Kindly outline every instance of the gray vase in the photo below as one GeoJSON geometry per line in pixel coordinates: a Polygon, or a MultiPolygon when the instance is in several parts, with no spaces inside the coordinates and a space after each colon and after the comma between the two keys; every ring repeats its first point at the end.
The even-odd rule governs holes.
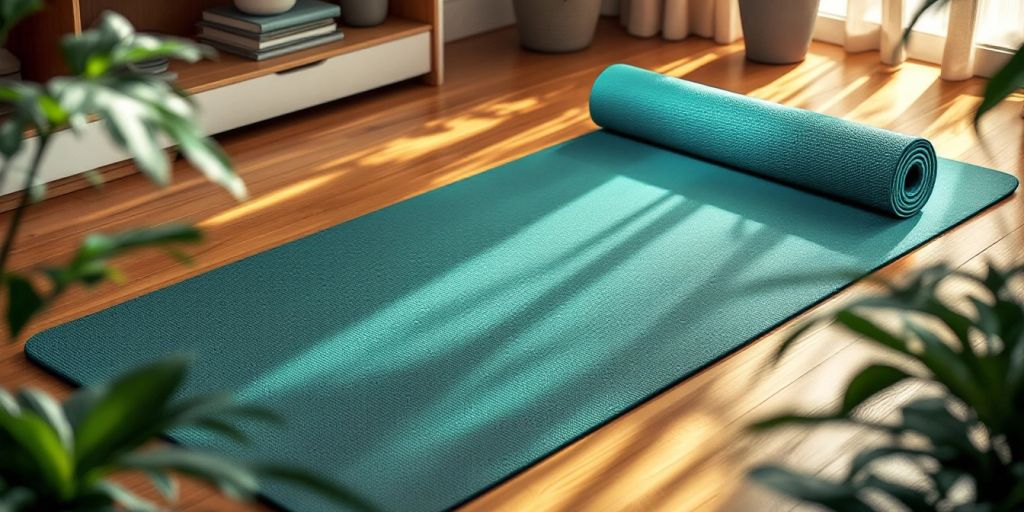
{"type": "Polygon", "coordinates": [[[814,25],[817,16],[819,0],[739,0],[741,19],[747,58],[753,61],[772,64],[789,64],[804,60],[812,38],[814,25]]]}
{"type": "Polygon", "coordinates": [[[357,27],[366,27],[378,25],[384,22],[387,17],[388,11],[388,0],[341,0],[342,21],[347,25],[357,27]]]}
{"type": "Polygon", "coordinates": [[[602,0],[514,0],[514,5],[521,44],[525,47],[532,50],[551,53],[561,53],[581,50],[589,46],[593,39],[602,5],[602,0]]]}

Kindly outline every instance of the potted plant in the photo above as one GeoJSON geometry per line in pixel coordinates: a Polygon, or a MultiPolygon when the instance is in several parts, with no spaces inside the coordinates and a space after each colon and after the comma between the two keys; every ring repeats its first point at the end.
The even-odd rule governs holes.
{"type": "Polygon", "coordinates": [[[536,51],[550,53],[559,53],[579,51],[589,46],[592,41],[601,12],[602,0],[514,0],[514,6],[521,43],[525,48],[536,51]]]}
{"type": "Polygon", "coordinates": [[[865,367],[850,380],[838,408],[822,414],[784,414],[753,425],[759,431],[786,425],[846,424],[868,429],[883,435],[884,442],[856,454],[843,478],[831,480],[775,466],[762,466],[751,471],[752,479],[789,496],[837,511],[932,510],[1007,512],[1024,510],[1024,299],[1020,287],[1024,265],[1004,271],[990,265],[983,275],[955,272],[939,265],[922,271],[904,285],[888,285],[885,293],[857,300],[835,314],[808,323],[781,345],[777,358],[811,326],[831,321],[897,357],[892,364],[879,363],[865,367]],[[933,392],[911,398],[900,406],[897,419],[882,422],[863,413],[862,406],[894,387],[914,380],[933,392]],[[938,290],[947,281],[967,291],[955,302],[942,299],[938,290]],[[872,319],[879,311],[899,316],[900,329],[894,331],[872,319]],[[900,479],[879,470],[879,463],[902,461],[900,479]]]}
{"type": "MultiPolygon", "coordinates": [[[[199,429],[244,443],[249,441],[242,422],[281,421],[257,406],[233,403],[228,395],[178,397],[186,374],[186,361],[168,359],[131,372],[104,385],[80,389],[62,403],[39,390],[25,389],[12,393],[0,387],[0,510],[16,512],[128,510],[151,511],[163,509],[123,488],[112,477],[134,472],[147,476],[168,503],[176,500],[176,474],[211,483],[234,499],[252,499],[264,478],[290,481],[322,494],[348,509],[368,509],[372,507],[338,486],[293,468],[233,461],[212,453],[151,442],[179,426],[199,429]]],[[[0,105],[10,112],[0,123],[0,183],[10,175],[16,157],[29,152],[21,195],[0,243],[0,289],[6,297],[4,321],[13,342],[32,317],[74,285],[92,286],[120,276],[108,261],[115,256],[143,246],[164,246],[175,258],[188,258],[167,245],[198,241],[200,232],[186,225],[136,229],[119,234],[89,234],[67,264],[26,271],[10,269],[8,263],[24,213],[38,193],[30,193],[52,137],[61,129],[75,130],[86,122],[103,122],[112,141],[128,153],[141,171],[159,186],[169,182],[171,167],[159,138],[176,143],[180,152],[211,180],[242,199],[246,188],[217,143],[201,133],[193,103],[163,77],[138,71],[136,64],[155,58],[195,61],[208,55],[208,49],[185,40],[137,34],[125,17],[106,11],[95,28],[63,38],[61,46],[70,74],[44,83],[0,79],[0,105]],[[30,147],[23,142],[26,130],[35,131],[38,142],[30,147]]],[[[0,47],[15,23],[42,7],[42,0],[0,0],[0,47]]]]}
{"type": "Polygon", "coordinates": [[[134,473],[146,476],[165,502],[174,503],[178,493],[177,474],[211,484],[236,500],[254,499],[263,479],[285,480],[322,494],[350,510],[372,510],[372,506],[339,487],[304,472],[281,466],[244,463],[213,454],[171,445],[146,447],[157,437],[172,429],[185,427],[199,429],[243,443],[252,442],[237,422],[281,421],[260,408],[232,403],[229,396],[215,395],[174,399],[185,378],[186,360],[166,360],[135,370],[105,385],[79,390],[62,403],[40,391],[27,388],[13,395],[0,387],[0,510],[15,512],[127,510],[137,512],[154,512],[163,508],[120,485],[112,476],[134,473]]]}
{"type": "Polygon", "coordinates": [[[771,64],[785,64],[799,62],[804,60],[812,38],[814,25],[818,13],[819,0],[739,0],[740,12],[747,58],[753,61],[771,64]]]}

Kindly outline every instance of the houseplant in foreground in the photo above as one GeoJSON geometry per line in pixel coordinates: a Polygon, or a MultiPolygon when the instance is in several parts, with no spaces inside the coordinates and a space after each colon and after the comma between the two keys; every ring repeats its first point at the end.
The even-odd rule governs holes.
{"type": "MultiPolygon", "coordinates": [[[[68,263],[23,273],[9,269],[9,259],[24,213],[31,203],[33,186],[51,137],[64,127],[74,131],[88,121],[103,122],[112,140],[131,155],[139,169],[159,186],[170,180],[170,161],[157,139],[164,137],[209,178],[241,199],[246,189],[217,144],[203,135],[196,122],[194,107],[186,96],[161,77],[138,72],[133,65],[156,57],[194,61],[206,56],[204,49],[188,41],[137,34],[122,16],[107,12],[95,28],[63,39],[62,48],[71,76],[55,78],[45,84],[17,81],[0,81],[0,102],[11,111],[0,123],[0,184],[21,165],[24,190],[10,218],[0,249],[0,290],[7,294],[5,322],[14,341],[30,319],[73,285],[91,285],[120,278],[109,259],[135,248],[197,241],[200,233],[192,226],[163,226],[110,235],[88,235],[68,263]],[[38,142],[31,145],[24,140],[26,130],[34,131],[38,142]]],[[[140,498],[110,478],[131,472],[146,474],[168,502],[176,496],[175,474],[210,482],[232,498],[252,498],[262,477],[294,482],[355,510],[371,507],[337,486],[295,469],[235,462],[216,455],[178,447],[148,447],[152,440],[174,428],[189,427],[247,443],[243,421],[277,421],[260,408],[240,405],[221,395],[177,398],[187,370],[184,360],[167,360],[149,365],[102,385],[79,390],[62,404],[39,390],[25,389],[13,394],[0,387],[0,511],[156,510],[160,507],[140,498]]],[[[41,0],[0,0],[0,44],[15,23],[42,6],[41,0]]],[[[185,256],[168,248],[176,258],[185,256]]]]}
{"type": "Polygon", "coordinates": [[[811,326],[830,321],[899,357],[903,365],[873,364],[863,369],[850,380],[837,410],[819,415],[787,414],[767,419],[752,426],[759,431],[786,425],[810,425],[837,423],[859,426],[880,433],[886,442],[856,454],[844,478],[834,481],[773,466],[758,467],[749,474],[754,480],[787,495],[839,511],[861,511],[907,509],[915,511],[935,510],[1004,512],[1024,510],[1024,300],[1020,289],[1024,266],[1003,270],[990,265],[982,276],[958,272],[939,266],[925,269],[903,285],[887,284],[885,293],[856,300],[833,315],[807,323],[780,347],[778,357],[811,326]],[[913,397],[899,408],[899,417],[893,421],[877,421],[864,417],[861,406],[886,391],[909,380],[925,384],[937,392],[913,397]],[[952,304],[938,294],[945,282],[971,286],[971,291],[952,304]],[[896,462],[913,468],[913,476],[904,471],[898,481],[878,471],[880,464],[896,462]],[[901,328],[896,332],[873,321],[872,315],[885,312],[898,314],[901,328]]]}
{"type": "Polygon", "coordinates": [[[131,472],[143,473],[169,503],[177,499],[177,484],[172,475],[181,474],[210,483],[234,499],[250,499],[258,492],[260,479],[265,477],[294,482],[354,509],[365,510],[372,508],[355,496],[330,483],[289,468],[238,463],[213,454],[172,446],[147,448],[143,445],[170,429],[187,427],[211,432],[245,444],[251,441],[235,421],[280,421],[258,408],[234,404],[227,395],[208,395],[179,400],[173,399],[185,377],[186,361],[176,359],[159,362],[127,374],[106,385],[78,390],[62,404],[38,390],[26,389],[13,395],[0,388],[0,511],[128,510],[142,512],[161,510],[155,503],[140,497],[111,478],[131,472]]]}

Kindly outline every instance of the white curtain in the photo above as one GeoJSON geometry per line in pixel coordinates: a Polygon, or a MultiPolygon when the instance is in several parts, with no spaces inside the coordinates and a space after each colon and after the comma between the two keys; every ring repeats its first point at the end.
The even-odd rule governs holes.
{"type": "MultiPolygon", "coordinates": [[[[652,37],[659,34],[666,39],[679,40],[691,35],[710,38],[721,44],[731,43],[742,37],[737,0],[604,0],[604,14],[617,15],[630,34],[640,37],[652,37]]],[[[906,49],[900,43],[908,20],[920,6],[920,0],[846,0],[845,47],[849,53],[878,50],[882,62],[893,66],[906,60],[906,49]]],[[[975,32],[981,0],[950,0],[949,18],[942,62],[941,78],[948,80],[966,80],[974,75],[975,32]]]]}
{"type": "Polygon", "coordinates": [[[691,35],[710,38],[721,44],[731,43],[742,37],[737,0],[620,0],[619,12],[621,21],[630,33],[639,37],[651,37],[660,34],[666,39],[679,40],[691,35]]]}
{"type": "MultiPolygon", "coordinates": [[[[847,0],[845,31],[845,49],[850,52],[859,52],[878,49],[881,62],[892,65],[899,64],[906,59],[905,49],[900,43],[906,27],[905,23],[917,10],[919,3],[913,2],[909,6],[907,0],[847,0]],[[881,12],[881,23],[872,20],[872,13],[881,12]]],[[[966,80],[974,75],[974,55],[975,33],[980,4],[979,0],[951,0],[947,33],[942,60],[941,78],[948,80],[966,80]]]]}

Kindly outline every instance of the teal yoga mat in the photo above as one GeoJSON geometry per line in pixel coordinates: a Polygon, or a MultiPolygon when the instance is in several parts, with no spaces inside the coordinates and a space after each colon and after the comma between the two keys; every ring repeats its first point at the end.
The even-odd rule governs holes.
{"type": "MultiPolygon", "coordinates": [[[[722,164],[730,158],[749,158],[761,149],[740,140],[718,140],[715,162],[664,147],[678,143],[701,151],[718,122],[731,119],[729,103],[750,102],[690,84],[664,87],[659,76],[615,68],[635,76],[600,78],[592,106],[598,121],[626,133],[630,121],[642,128],[628,136],[602,129],[467,179],[42,333],[31,339],[25,349],[32,359],[77,383],[97,383],[138,364],[174,354],[196,355],[186,393],[231,389],[241,401],[270,406],[288,419],[288,429],[248,426],[259,444],[243,448],[187,430],[172,436],[186,445],[217,448],[240,458],[275,461],[301,466],[351,486],[388,510],[439,511],[467,500],[850,284],[849,273],[865,274],[921,244],[1011,193],[1018,183],[1010,175],[951,160],[938,159],[931,198],[919,213],[902,219],[844,196],[844,190],[816,193],[810,183],[788,186],[784,176],[763,177],[722,164]],[[659,112],[658,100],[676,109],[691,88],[719,103],[715,109],[678,116],[697,123],[672,125],[651,134],[646,123],[659,112]],[[632,94],[639,102],[623,102],[618,113],[601,104],[603,97],[621,101],[632,94]],[[638,138],[669,136],[655,146],[638,138]]],[[[888,159],[835,142],[828,149],[866,155],[871,165],[858,167],[814,153],[771,169],[818,169],[833,173],[894,173],[900,158],[897,143],[907,137],[867,130],[888,159]]],[[[801,133],[793,146],[811,144],[839,122],[823,116],[792,116],[793,123],[820,123],[822,128],[783,125],[772,113],[790,111],[758,104],[767,113],[743,119],[753,137],[759,122],[771,128],[763,135],[801,133]]],[[[268,485],[266,498],[295,511],[331,510],[320,498],[285,485],[268,485]]],[[[776,153],[795,159],[792,146],[776,153]]],[[[836,183],[850,183],[851,176],[835,175],[836,183]]]]}

